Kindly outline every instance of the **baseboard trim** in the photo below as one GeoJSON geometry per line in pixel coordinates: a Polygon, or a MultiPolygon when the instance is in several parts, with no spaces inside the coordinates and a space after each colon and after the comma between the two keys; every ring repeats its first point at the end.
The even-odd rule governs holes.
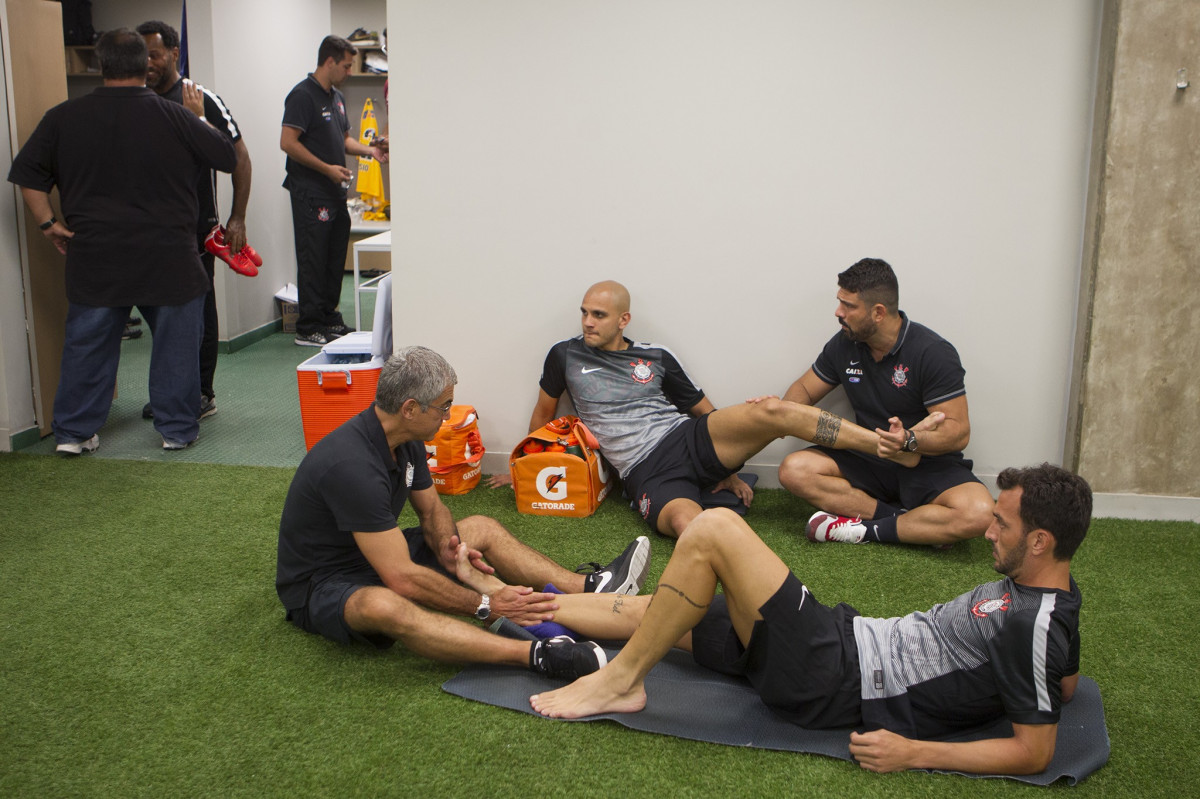
{"type": "Polygon", "coordinates": [[[15,452],[34,445],[38,443],[41,439],[41,434],[39,428],[35,426],[7,435],[8,449],[5,451],[15,452]]]}
{"type": "Polygon", "coordinates": [[[276,319],[228,340],[219,342],[219,352],[226,354],[234,353],[261,341],[282,330],[282,319],[276,319]]]}

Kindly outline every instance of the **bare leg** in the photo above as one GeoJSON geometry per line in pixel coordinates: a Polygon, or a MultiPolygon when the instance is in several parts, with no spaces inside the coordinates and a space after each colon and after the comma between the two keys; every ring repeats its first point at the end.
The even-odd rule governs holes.
{"type": "Polygon", "coordinates": [[[794,452],[786,456],[779,469],[780,484],[793,494],[803,499],[818,509],[838,515],[868,519],[873,518],[877,504],[874,498],[854,487],[843,477],[835,461],[819,451],[810,449],[794,452]]]}
{"type": "MultiPolygon", "coordinates": [[[[930,503],[910,510],[897,518],[897,531],[900,542],[908,544],[942,545],[983,535],[991,522],[994,503],[986,488],[980,483],[964,483],[944,491],[930,503]]],[[[780,482],[787,489],[819,509],[838,515],[871,519],[876,511],[876,499],[855,487],[843,477],[835,462],[825,454],[812,450],[802,450],[787,455],[779,469],[780,482]]]]}
{"type": "MultiPolygon", "coordinates": [[[[847,449],[873,455],[878,453],[879,435],[827,411],[776,398],[770,398],[760,402],[728,406],[712,412],[708,417],[708,429],[718,457],[726,467],[735,468],[777,438],[792,436],[836,449],[847,449]]],[[[901,453],[894,460],[911,466],[919,459],[910,453],[901,453]]]]}
{"type": "Polygon", "coordinates": [[[555,613],[555,621],[590,638],[608,640],[628,640],[638,627],[653,597],[649,594],[633,596],[606,593],[600,594],[585,593],[562,596],[559,600],[560,609],[555,613]]]}
{"type": "Polygon", "coordinates": [[[703,511],[683,532],[642,621],[626,646],[606,667],[557,690],[530,697],[532,708],[550,717],[575,718],[607,712],[636,712],[645,706],[644,678],[651,668],[698,623],[710,605],[718,580],[724,585],[729,611],[740,640],[747,642],[760,608],[781,585],[789,572],[786,566],[737,515],[725,508],[703,511]]]}
{"type": "Polygon", "coordinates": [[[543,554],[519,541],[499,522],[489,517],[481,516],[470,516],[457,523],[460,537],[464,543],[482,552],[483,556],[509,584],[530,586],[539,590],[547,583],[552,583],[564,593],[581,593],[585,586],[585,575],[572,572],[561,566],[543,554]]]}
{"type": "Polygon", "coordinates": [[[900,541],[904,543],[942,545],[977,537],[983,534],[991,523],[994,503],[987,489],[980,483],[965,483],[942,492],[932,503],[913,509],[897,518],[897,530],[900,541]]]}
{"type": "Polygon", "coordinates": [[[677,539],[682,532],[703,510],[701,506],[692,500],[684,498],[677,498],[667,503],[659,514],[657,525],[658,531],[664,535],[677,539]]]}
{"type": "Polygon", "coordinates": [[[345,617],[351,629],[368,634],[382,634],[399,641],[416,654],[443,662],[473,662],[528,666],[531,642],[504,638],[452,617],[430,612],[385,588],[372,586],[358,589],[346,602],[345,617]]]}

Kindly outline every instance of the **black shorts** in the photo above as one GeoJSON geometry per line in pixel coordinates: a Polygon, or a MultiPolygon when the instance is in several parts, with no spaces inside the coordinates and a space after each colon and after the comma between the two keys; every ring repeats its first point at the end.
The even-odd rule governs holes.
{"type": "Polygon", "coordinates": [[[680,498],[691,499],[702,506],[702,493],[730,475],[736,473],[740,467],[728,468],[722,464],[717,455],[707,428],[707,415],[697,418],[689,418],[669,432],[649,455],[633,468],[623,480],[625,496],[633,502],[652,531],[658,531],[657,521],[661,509],[672,500],[680,498]]]}
{"type": "MultiPolygon", "coordinates": [[[[388,649],[395,641],[383,635],[361,633],[350,628],[345,619],[345,604],[355,591],[368,586],[383,586],[383,581],[372,568],[361,572],[330,575],[318,582],[310,582],[307,603],[303,608],[288,610],[286,619],[304,630],[343,644],[358,642],[371,645],[379,649],[388,649]]],[[[452,579],[457,579],[442,567],[435,553],[427,547],[421,527],[403,529],[412,562],[438,572],[452,579]]]]}
{"type": "Polygon", "coordinates": [[[755,623],[748,646],[743,647],[733,627],[723,595],[717,595],[702,621],[692,630],[693,657],[698,664],[722,673],[746,677],[767,706],[787,721],[809,729],[851,727],[861,725],[861,689],[857,647],[853,631],[853,619],[860,614],[845,602],[831,608],[821,604],[794,575],[790,573],[777,592],[759,609],[763,619],[755,623]]]}
{"type": "Polygon", "coordinates": [[[909,510],[932,502],[945,491],[962,484],[982,482],[971,472],[973,461],[959,457],[925,457],[914,467],[908,468],[889,461],[851,451],[814,447],[818,451],[830,457],[837,465],[842,475],[854,487],[864,491],[873,498],[909,510]]]}

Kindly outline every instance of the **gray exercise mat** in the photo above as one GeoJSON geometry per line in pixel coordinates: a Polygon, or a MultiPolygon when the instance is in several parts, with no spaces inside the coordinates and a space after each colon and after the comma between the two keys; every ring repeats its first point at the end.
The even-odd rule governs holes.
{"type": "MultiPolygon", "coordinates": [[[[849,730],[808,730],[783,721],[770,712],[745,680],[728,677],[696,665],[689,654],[674,649],[647,677],[647,708],[640,713],[595,715],[579,721],[611,720],[633,729],[720,744],[819,754],[852,761],[848,747],[849,730]]],[[[1064,706],[1058,729],[1056,753],[1049,767],[1042,774],[1007,778],[1038,785],[1048,785],[1063,777],[1072,786],[1108,762],[1110,746],[1099,689],[1093,680],[1081,676],[1073,701],[1064,706]]],[[[529,696],[564,684],[522,669],[490,666],[471,666],[443,684],[444,691],[472,700],[533,714],[528,702],[529,696]]],[[[967,740],[1012,735],[1007,720],[948,740],[967,740]]],[[[973,777],[1002,775],[964,775],[973,777]]]]}

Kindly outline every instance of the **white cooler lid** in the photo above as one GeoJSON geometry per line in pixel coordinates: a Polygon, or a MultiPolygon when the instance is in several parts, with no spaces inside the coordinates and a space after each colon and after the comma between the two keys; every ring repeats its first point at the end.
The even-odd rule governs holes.
{"type": "Polygon", "coordinates": [[[322,347],[322,352],[332,355],[345,355],[364,354],[371,355],[373,331],[358,331],[340,337],[330,342],[322,347]]]}

